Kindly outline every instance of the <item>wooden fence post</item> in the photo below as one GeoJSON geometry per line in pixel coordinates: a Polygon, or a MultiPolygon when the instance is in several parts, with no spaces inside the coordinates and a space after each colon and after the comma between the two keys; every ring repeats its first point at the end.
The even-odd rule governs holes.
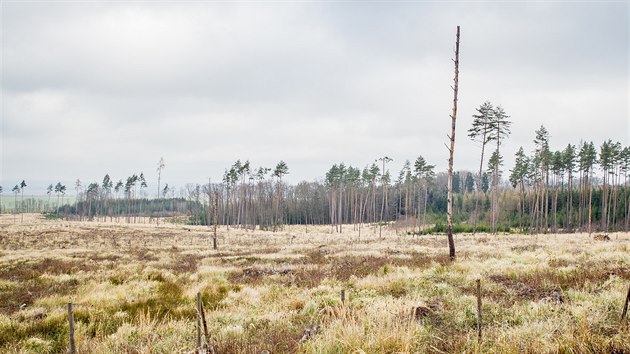
{"type": "Polygon", "coordinates": [[[70,343],[70,354],[76,354],[76,349],[74,335],[74,325],[73,310],[73,306],[71,302],[70,301],[67,305],[68,311],[69,331],[70,343]]]}
{"type": "Polygon", "coordinates": [[[345,303],[345,289],[342,289],[341,292],[341,300],[343,306],[345,303]]]}
{"type": "Polygon", "coordinates": [[[625,301],[621,317],[622,322],[626,316],[630,299],[630,288],[629,286],[628,291],[625,300],[625,301]]]}
{"type": "Polygon", "coordinates": [[[477,328],[478,342],[481,343],[482,339],[482,307],[481,292],[481,288],[480,279],[476,279],[477,293],[477,328]]]}
{"type": "Polygon", "coordinates": [[[197,305],[196,330],[196,351],[197,353],[201,353],[201,313],[200,315],[199,307],[200,293],[198,293],[197,300],[197,305]]]}
{"type": "Polygon", "coordinates": [[[202,300],[201,293],[199,292],[198,291],[197,295],[198,313],[200,314],[205,340],[205,346],[208,350],[210,346],[209,343],[209,337],[206,319],[205,316],[205,312],[202,300]]]}

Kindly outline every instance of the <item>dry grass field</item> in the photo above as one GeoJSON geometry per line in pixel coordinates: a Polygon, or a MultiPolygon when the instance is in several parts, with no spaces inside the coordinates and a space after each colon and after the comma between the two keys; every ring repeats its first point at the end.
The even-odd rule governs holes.
{"type": "Polygon", "coordinates": [[[331,233],[330,227],[289,227],[280,233],[219,229],[219,250],[213,250],[208,228],[165,224],[159,225],[47,221],[36,215],[27,215],[22,223],[15,224],[12,215],[0,217],[0,353],[62,353],[69,347],[66,302],[73,302],[78,353],[190,353],[196,348],[196,293],[202,292],[211,342],[217,353],[425,353],[429,352],[562,353],[630,353],[630,327],[619,319],[630,280],[630,235],[612,233],[610,241],[597,241],[583,234],[559,235],[499,235],[455,236],[459,259],[449,263],[445,236],[412,237],[386,229],[381,240],[367,225],[359,235],[348,225],[343,234],[331,233]],[[477,341],[476,280],[481,278],[483,305],[483,340],[477,341]],[[343,288],[347,296],[344,304],[339,297],[343,288]]]}

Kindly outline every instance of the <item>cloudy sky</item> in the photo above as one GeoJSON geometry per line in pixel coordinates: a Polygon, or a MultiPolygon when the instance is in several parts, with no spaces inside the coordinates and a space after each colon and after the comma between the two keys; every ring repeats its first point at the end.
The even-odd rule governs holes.
{"type": "Polygon", "coordinates": [[[513,121],[513,133],[505,147],[506,170],[512,167],[513,154],[521,145],[530,152],[535,131],[541,124],[549,129],[554,149],[592,139],[597,145],[609,138],[628,145],[629,98],[628,62],[629,2],[399,2],[185,2],[0,2],[1,6],[2,44],[2,133],[0,183],[8,195],[12,186],[25,178],[32,194],[59,180],[70,188],[78,177],[85,182],[100,181],[107,172],[116,180],[144,171],[151,189],[157,185],[156,165],[162,155],[166,163],[162,181],[176,186],[220,179],[225,168],[238,159],[249,160],[255,166],[273,166],[281,159],[289,164],[289,182],[320,179],[333,163],[343,162],[362,167],[385,155],[392,157],[391,170],[396,175],[405,160],[422,155],[439,170],[446,170],[448,154],[445,145],[450,126],[455,28],[461,24],[460,96],[454,169],[476,169],[480,147],[466,137],[475,108],[486,100],[502,105],[513,121]]]}

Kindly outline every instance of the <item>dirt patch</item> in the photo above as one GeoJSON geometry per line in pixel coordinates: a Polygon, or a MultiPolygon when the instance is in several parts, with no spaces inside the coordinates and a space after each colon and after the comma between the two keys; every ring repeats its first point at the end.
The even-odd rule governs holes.
{"type": "Polygon", "coordinates": [[[390,259],[387,257],[346,257],[342,258],[336,258],[331,264],[328,270],[329,274],[335,278],[342,281],[347,281],[350,277],[354,276],[358,278],[362,278],[377,272],[386,265],[391,264],[394,259],[390,259]]]}
{"type": "Polygon", "coordinates": [[[23,305],[30,307],[37,299],[55,295],[67,295],[75,292],[78,287],[79,283],[76,279],[72,279],[61,281],[55,281],[40,279],[30,279],[13,283],[15,286],[7,286],[0,289],[0,312],[7,314],[11,314],[20,310],[23,305]]]}
{"type": "MultiPolygon", "coordinates": [[[[557,297],[561,292],[560,287],[547,286],[541,283],[527,282],[511,279],[508,277],[501,275],[491,275],[489,278],[493,281],[502,285],[509,290],[513,292],[517,299],[531,301],[539,301],[545,299],[557,297]]],[[[488,294],[496,300],[498,301],[503,300],[511,300],[510,294],[505,293],[503,294],[488,294]]]]}
{"type": "Polygon", "coordinates": [[[450,263],[448,255],[434,255],[430,256],[418,253],[414,253],[409,257],[398,258],[367,256],[333,257],[327,257],[321,252],[308,252],[305,257],[281,264],[258,264],[246,267],[241,271],[234,272],[229,275],[230,282],[246,284],[260,284],[266,282],[274,282],[289,286],[291,285],[311,287],[317,286],[326,278],[346,281],[353,277],[362,278],[378,272],[388,266],[404,266],[412,268],[425,268],[437,263],[444,265],[450,263]]]}
{"type": "Polygon", "coordinates": [[[128,253],[133,256],[139,261],[149,262],[152,261],[158,261],[159,259],[154,253],[147,249],[144,249],[134,248],[130,250],[129,249],[128,253]]]}
{"type": "Polygon", "coordinates": [[[198,268],[200,262],[204,257],[199,255],[191,254],[175,253],[172,257],[172,261],[168,264],[161,267],[161,268],[171,270],[175,273],[191,273],[195,272],[198,268]]]}
{"type": "Polygon", "coordinates": [[[70,261],[51,258],[46,258],[38,262],[32,262],[28,261],[11,264],[3,264],[0,268],[0,279],[16,281],[21,281],[40,278],[39,277],[44,274],[54,275],[67,274],[73,274],[80,271],[93,271],[99,268],[97,264],[90,262],[83,262],[76,260],[70,261]]]}
{"type": "Polygon", "coordinates": [[[570,289],[583,290],[587,284],[602,284],[609,279],[610,276],[618,276],[626,280],[630,280],[630,269],[628,266],[613,264],[593,264],[589,263],[579,264],[568,270],[548,269],[509,276],[498,274],[493,274],[489,276],[491,280],[502,285],[515,292],[518,298],[529,300],[538,300],[556,297],[558,291],[570,289]]]}
{"type": "Polygon", "coordinates": [[[236,283],[257,285],[268,281],[278,283],[287,286],[314,287],[320,284],[327,276],[328,272],[318,266],[309,266],[285,264],[277,267],[259,266],[254,266],[245,268],[241,271],[232,273],[228,276],[228,281],[236,283]]]}
{"type": "Polygon", "coordinates": [[[531,244],[529,245],[524,245],[514,246],[510,248],[513,251],[517,253],[529,252],[533,252],[542,248],[544,247],[536,244],[531,244]]]}

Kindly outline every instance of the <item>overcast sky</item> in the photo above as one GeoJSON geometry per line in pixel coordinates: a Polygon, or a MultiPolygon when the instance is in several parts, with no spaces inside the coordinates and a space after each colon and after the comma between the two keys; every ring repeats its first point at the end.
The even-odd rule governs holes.
{"type": "Polygon", "coordinates": [[[456,25],[461,25],[460,84],[455,157],[455,169],[477,169],[480,147],[466,137],[475,108],[486,100],[502,105],[514,123],[504,151],[506,171],[513,166],[513,155],[520,145],[532,152],[534,131],[542,124],[550,131],[553,150],[590,139],[598,145],[607,138],[629,145],[628,2],[404,2],[400,3],[308,2],[134,2],[130,4],[83,2],[2,2],[2,132],[0,182],[6,193],[24,178],[29,186],[24,193],[42,192],[49,183],[63,182],[73,195],[75,179],[99,183],[107,172],[115,181],[144,171],[151,191],[157,188],[156,162],[164,156],[163,182],[180,187],[188,182],[199,183],[221,179],[224,169],[238,159],[251,161],[252,165],[273,167],[280,159],[288,162],[290,182],[320,179],[333,163],[343,162],[362,168],[384,154],[394,159],[389,168],[395,176],[405,160],[422,155],[440,171],[446,169],[448,154],[446,147],[452,101],[453,55],[456,25]]]}

